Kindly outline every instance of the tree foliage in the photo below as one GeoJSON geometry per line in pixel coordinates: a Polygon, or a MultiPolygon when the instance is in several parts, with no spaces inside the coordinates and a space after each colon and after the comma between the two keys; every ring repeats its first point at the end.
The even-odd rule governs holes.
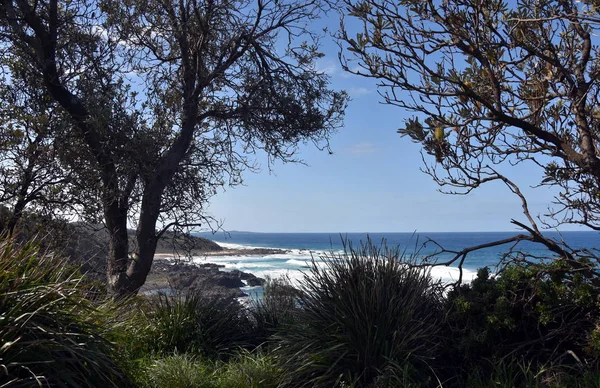
{"type": "MultiPolygon", "coordinates": [[[[2,84],[0,88],[0,99],[5,103],[0,110],[0,125],[2,129],[0,133],[0,202],[11,207],[12,214],[6,226],[11,233],[19,222],[26,208],[42,213],[51,214],[66,210],[76,204],[69,191],[70,174],[60,164],[54,138],[64,121],[49,97],[38,84],[35,88],[27,81],[28,75],[22,74],[20,79],[2,77],[2,84]]],[[[6,68],[18,69],[9,58],[1,57],[0,62],[6,68]]]]}
{"type": "Polygon", "coordinates": [[[218,187],[240,183],[243,170],[255,168],[253,154],[263,150],[271,160],[295,161],[294,156],[299,144],[310,143],[327,149],[329,134],[339,126],[346,102],[346,94],[328,89],[328,76],[317,71],[314,63],[321,55],[318,51],[318,37],[308,29],[308,24],[324,11],[319,1],[171,1],[51,0],[35,2],[3,0],[0,7],[0,36],[4,58],[12,64],[3,68],[8,83],[14,85],[27,78],[26,87],[41,88],[66,121],[61,132],[52,132],[54,145],[60,144],[60,165],[75,177],[73,191],[82,201],[81,214],[92,220],[103,220],[110,235],[109,284],[119,294],[134,292],[142,285],[151,266],[157,240],[169,227],[182,228],[206,224],[205,204],[218,187]],[[135,247],[128,247],[127,224],[137,226],[135,247]]]}
{"type": "MultiPolygon", "coordinates": [[[[600,134],[599,86],[600,58],[596,37],[600,21],[600,4],[594,1],[546,0],[521,0],[514,2],[495,0],[419,1],[345,1],[347,16],[342,22],[340,41],[343,48],[341,59],[346,70],[363,76],[376,78],[384,101],[415,113],[398,132],[423,146],[426,172],[439,184],[444,192],[465,194],[490,182],[503,182],[521,201],[525,220],[512,222],[526,231],[502,243],[530,240],[542,243],[551,251],[574,262],[579,258],[593,256],[588,252],[576,252],[543,236],[541,229],[568,224],[584,225],[594,230],[600,230],[600,134]],[[540,169],[540,180],[529,184],[551,188],[557,193],[547,213],[538,217],[530,212],[526,196],[509,174],[525,165],[532,165],[540,169]],[[355,34],[346,27],[349,19],[360,22],[359,32],[355,34]]],[[[455,259],[463,260],[467,252],[455,252],[455,259]]]]}

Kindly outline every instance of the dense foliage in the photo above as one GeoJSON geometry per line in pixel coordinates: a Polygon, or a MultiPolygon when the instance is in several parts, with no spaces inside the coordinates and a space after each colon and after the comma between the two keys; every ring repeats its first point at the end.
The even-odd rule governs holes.
{"type": "Polygon", "coordinates": [[[83,285],[77,269],[67,266],[65,262],[49,254],[41,253],[34,244],[20,246],[7,239],[1,239],[0,244],[0,387],[54,386],[83,387],[123,387],[129,384],[115,361],[115,346],[109,341],[111,326],[106,324],[107,313],[89,299],[94,294],[89,287],[83,285]]]}
{"type": "Polygon", "coordinates": [[[330,88],[328,75],[316,68],[319,36],[308,28],[325,10],[325,1],[256,1],[68,0],[29,1],[16,0],[0,2],[0,100],[3,106],[0,117],[0,179],[0,199],[13,210],[12,230],[26,207],[74,212],[79,217],[98,224],[103,220],[109,236],[108,287],[119,296],[137,292],[146,280],[160,236],[168,230],[207,225],[211,219],[205,214],[206,201],[220,188],[241,183],[244,170],[256,170],[255,153],[263,151],[268,160],[294,161],[299,144],[313,144],[320,149],[327,149],[330,135],[340,126],[348,96],[330,88]],[[129,244],[127,227],[132,224],[136,227],[135,244],[129,244]]]}

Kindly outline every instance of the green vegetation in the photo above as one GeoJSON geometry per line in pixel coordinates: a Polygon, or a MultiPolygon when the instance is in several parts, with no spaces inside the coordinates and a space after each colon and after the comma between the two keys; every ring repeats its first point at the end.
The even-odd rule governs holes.
{"type": "Polygon", "coordinates": [[[52,386],[89,387],[129,386],[118,365],[114,346],[109,340],[111,328],[107,323],[111,312],[89,299],[96,294],[81,282],[81,276],[76,269],[66,266],[65,262],[49,254],[41,253],[34,244],[19,245],[8,239],[1,239],[0,244],[0,387],[52,386]]]}
{"type": "Polygon", "coordinates": [[[215,387],[219,388],[278,387],[600,387],[600,308],[598,295],[584,276],[573,279],[557,262],[535,265],[513,265],[504,270],[502,276],[491,276],[487,269],[481,269],[473,282],[444,292],[441,284],[432,280],[427,270],[410,265],[412,259],[393,249],[368,243],[357,248],[348,246],[344,254],[324,256],[325,267],[314,263],[297,290],[283,279],[269,280],[263,301],[246,307],[231,299],[211,298],[198,294],[138,297],[117,302],[106,301],[86,283],[82,282],[78,271],[51,254],[40,252],[34,243],[19,245],[9,238],[0,242],[0,387],[56,386],[75,387],[215,387]]]}
{"type": "MultiPolygon", "coordinates": [[[[600,258],[595,247],[577,250],[545,236],[542,228],[576,224],[600,232],[600,50],[596,45],[600,21],[598,0],[454,0],[228,1],[108,0],[1,1],[0,7],[0,229],[5,234],[0,240],[0,388],[35,387],[268,387],[600,387],[600,258]],[[308,143],[327,150],[331,133],[341,125],[348,97],[330,88],[330,77],[317,67],[319,36],[308,28],[330,6],[341,8],[340,58],[346,71],[379,80],[384,102],[415,113],[398,132],[423,147],[426,173],[451,193],[467,194],[491,182],[502,183],[521,202],[523,219],[511,221],[522,231],[508,238],[453,252],[439,247],[436,253],[452,255],[444,264],[462,266],[471,251],[511,243],[497,275],[482,267],[472,284],[443,285],[431,279],[428,270],[396,250],[368,243],[324,258],[324,268],[314,263],[297,289],[281,278],[268,281],[263,300],[249,306],[201,291],[179,295],[134,296],[146,280],[157,250],[171,248],[160,237],[184,244],[176,232],[211,221],[205,212],[208,199],[222,186],[242,184],[243,171],[255,169],[254,154],[263,150],[269,161],[295,162],[299,145],[308,143]],[[546,215],[532,216],[526,196],[511,173],[522,164],[539,169],[538,186],[550,186],[555,197],[546,215]],[[74,229],[103,224],[104,237],[68,243],[74,229]],[[521,240],[541,245],[551,254],[540,258],[515,248],[521,240]],[[104,248],[100,265],[86,254],[98,245],[104,248]],[[75,228],[60,221],[56,215],[86,221],[75,228]],[[53,251],[69,254],[72,266],[53,251]],[[358,22],[360,32],[346,30],[358,22]]],[[[190,249],[211,246],[188,240],[190,249]]]]}
{"type": "Polygon", "coordinates": [[[305,276],[298,298],[299,307],[294,324],[288,326],[275,337],[279,345],[275,353],[286,369],[289,386],[301,381],[303,385],[319,387],[331,387],[343,382],[352,386],[368,386],[375,383],[387,385],[387,381],[398,373],[407,373],[416,379],[420,378],[428,379],[420,373],[427,371],[439,348],[439,330],[442,319],[441,303],[442,295],[440,286],[432,281],[427,272],[406,265],[407,261],[395,250],[374,247],[370,242],[358,249],[348,248],[344,255],[325,257],[325,266],[321,267],[314,263],[309,274],[305,276]]]}
{"type": "Polygon", "coordinates": [[[149,388],[180,388],[184,387],[195,388],[275,388],[279,386],[282,373],[272,358],[261,353],[242,352],[228,362],[216,362],[187,355],[173,355],[160,359],[145,367],[143,380],[140,385],[149,388]]]}
{"type": "Polygon", "coordinates": [[[224,357],[232,353],[237,349],[250,346],[252,325],[247,313],[237,301],[223,298],[207,297],[197,292],[189,294],[172,296],[159,295],[150,299],[145,313],[149,328],[145,340],[150,350],[158,354],[189,353],[211,358],[224,357]]]}
{"type": "MultiPolygon", "coordinates": [[[[558,262],[547,264],[513,265],[505,269],[500,277],[491,278],[487,268],[481,269],[471,285],[464,285],[449,292],[445,302],[446,317],[444,325],[447,332],[445,350],[446,355],[445,373],[469,381],[519,381],[522,386],[579,386],[598,386],[591,383],[597,375],[599,358],[597,336],[600,311],[598,290],[591,287],[590,282],[578,278],[571,281],[566,279],[571,273],[558,262]]],[[[516,384],[502,383],[512,387],[516,384]]]]}
{"type": "Polygon", "coordinates": [[[318,70],[319,34],[309,29],[309,24],[321,17],[327,7],[326,0],[249,1],[241,0],[215,2],[146,0],[55,0],[30,2],[18,0],[0,4],[0,105],[7,107],[0,116],[0,198],[12,211],[7,229],[15,231],[25,210],[76,214],[78,218],[95,224],[104,222],[110,247],[107,253],[107,288],[119,297],[134,295],[147,279],[160,238],[169,230],[180,231],[214,222],[205,212],[209,198],[220,188],[242,184],[244,172],[256,170],[255,157],[260,152],[271,161],[298,162],[297,151],[300,144],[313,144],[320,149],[327,149],[330,136],[341,125],[348,96],[331,88],[329,75],[318,70]],[[128,224],[134,222],[137,233],[128,237],[128,224]],[[126,260],[132,252],[136,260],[126,260]]]}

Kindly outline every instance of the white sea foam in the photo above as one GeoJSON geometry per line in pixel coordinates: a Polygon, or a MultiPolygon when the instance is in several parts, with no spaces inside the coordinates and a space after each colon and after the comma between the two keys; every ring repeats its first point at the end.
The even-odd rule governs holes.
{"type": "Polygon", "coordinates": [[[276,253],[265,255],[263,256],[276,256],[282,258],[306,258],[310,260],[312,257],[319,258],[317,257],[336,255],[344,252],[341,250],[320,250],[298,249],[293,249],[277,247],[268,246],[248,245],[232,243],[217,242],[221,247],[227,250],[251,251],[257,249],[278,249],[287,253],[276,253]]]}
{"type": "Polygon", "coordinates": [[[231,243],[219,242],[217,242],[218,245],[225,249],[238,249],[242,250],[246,249],[263,248],[261,247],[251,246],[247,245],[231,243]]]}
{"type": "MultiPolygon", "coordinates": [[[[460,276],[460,272],[459,268],[453,267],[440,266],[436,266],[431,268],[431,277],[435,280],[441,279],[442,282],[449,283],[454,282],[458,280],[460,276]]],[[[463,269],[462,278],[462,282],[471,282],[476,276],[478,272],[466,269],[463,269]]]]}
{"type": "MultiPolygon", "coordinates": [[[[210,263],[224,266],[223,270],[227,271],[236,269],[251,273],[258,277],[264,278],[268,277],[273,278],[285,277],[298,286],[306,274],[310,274],[310,268],[313,260],[320,268],[327,265],[320,259],[324,256],[332,257],[331,252],[327,251],[313,251],[305,249],[283,249],[287,252],[265,255],[243,254],[243,250],[249,250],[257,248],[268,248],[264,247],[218,242],[224,249],[234,249],[242,251],[239,255],[196,256],[191,259],[194,264],[205,264],[210,263]]],[[[438,266],[429,268],[432,278],[447,283],[457,281],[460,275],[459,269],[455,267],[438,266]]],[[[463,269],[462,282],[471,282],[476,276],[476,271],[463,269]]],[[[334,252],[333,257],[340,252],[334,252]]]]}
{"type": "Polygon", "coordinates": [[[300,267],[305,268],[309,268],[311,265],[311,261],[309,260],[305,260],[289,259],[291,260],[287,260],[286,263],[288,265],[300,267]]]}
{"type": "Polygon", "coordinates": [[[288,279],[292,285],[297,286],[301,285],[301,281],[308,272],[299,270],[279,269],[273,269],[275,270],[255,271],[251,272],[256,276],[262,278],[269,278],[273,279],[284,278],[288,279]]]}
{"type": "Polygon", "coordinates": [[[226,269],[235,269],[250,270],[245,272],[253,272],[251,271],[252,269],[263,268],[273,268],[273,265],[265,263],[249,263],[234,262],[230,263],[224,263],[226,269]]]}

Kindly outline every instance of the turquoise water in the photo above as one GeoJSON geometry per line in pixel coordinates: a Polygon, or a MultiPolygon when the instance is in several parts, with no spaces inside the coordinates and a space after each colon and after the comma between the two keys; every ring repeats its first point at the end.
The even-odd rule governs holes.
{"type": "MultiPolygon", "coordinates": [[[[286,249],[287,253],[261,256],[240,255],[228,256],[195,257],[195,262],[210,262],[224,265],[226,270],[238,269],[262,277],[272,277],[287,276],[293,281],[298,281],[306,270],[312,257],[318,262],[320,257],[327,252],[338,252],[342,250],[344,242],[358,245],[369,237],[376,244],[386,241],[388,246],[397,246],[409,256],[413,254],[420,257],[433,253],[437,247],[431,243],[424,245],[428,238],[434,240],[446,249],[459,251],[467,247],[504,239],[513,236],[519,232],[492,232],[470,233],[463,232],[447,233],[370,233],[350,233],[346,234],[324,233],[267,233],[232,232],[228,233],[198,233],[198,235],[211,239],[227,248],[247,248],[262,247],[286,249]]],[[[463,279],[468,280],[475,276],[477,269],[486,266],[496,266],[502,254],[510,249],[510,245],[502,245],[470,253],[465,261],[463,279]]],[[[548,232],[547,236],[559,242],[564,241],[574,248],[600,248],[600,233],[587,232],[548,232]]],[[[432,270],[432,275],[444,281],[455,281],[460,273],[456,267],[437,267],[432,270]]],[[[522,242],[516,247],[536,256],[546,256],[551,255],[541,245],[528,242],[522,242]]],[[[452,255],[445,255],[440,259],[447,259],[452,255]]]]}

